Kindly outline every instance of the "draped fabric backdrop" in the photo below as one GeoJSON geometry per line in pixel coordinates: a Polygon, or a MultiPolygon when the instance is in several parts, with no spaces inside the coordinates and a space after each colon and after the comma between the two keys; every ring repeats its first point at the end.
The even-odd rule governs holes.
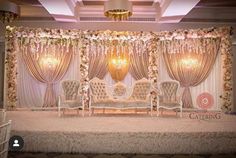
{"type": "Polygon", "coordinates": [[[218,52],[220,44],[220,39],[205,38],[203,39],[190,39],[180,40],[164,41],[162,46],[163,50],[163,56],[166,66],[168,73],[172,79],[179,81],[184,90],[182,98],[184,108],[193,108],[192,97],[190,91],[190,87],[196,86],[203,82],[208,76],[212,69],[216,59],[218,52]]]}
{"type": "MultiPolygon", "coordinates": [[[[221,76],[223,72],[221,68],[222,65],[221,60],[221,56],[219,55],[217,55],[217,57],[212,69],[210,73],[206,79],[198,85],[193,87],[189,87],[191,93],[193,105],[194,110],[195,109],[201,109],[197,104],[197,98],[200,94],[205,92],[209,93],[213,96],[214,102],[213,106],[209,109],[207,110],[221,110],[222,100],[220,99],[220,95],[222,95],[223,86],[222,85],[222,78],[218,76],[221,76]]],[[[159,65],[159,82],[165,81],[169,81],[173,80],[169,75],[168,71],[167,70],[165,62],[162,55],[159,65]]],[[[184,90],[184,87],[180,87],[179,94],[180,95],[182,95],[184,90]]]]}
{"type": "Polygon", "coordinates": [[[55,45],[51,45],[51,47],[46,49],[45,49],[43,45],[40,45],[38,52],[33,52],[30,45],[23,47],[23,49],[21,55],[25,65],[26,65],[27,69],[34,79],[38,80],[39,82],[44,83],[47,85],[46,90],[44,97],[44,101],[43,106],[46,107],[51,107],[56,106],[56,96],[54,90],[54,84],[62,78],[67,71],[72,59],[73,53],[71,48],[71,46],[67,53],[66,51],[67,51],[65,46],[55,45]]]}
{"type": "Polygon", "coordinates": [[[89,53],[89,78],[90,80],[95,77],[97,77],[101,79],[103,79],[107,73],[107,65],[106,56],[101,53],[89,53]]]}
{"type": "MultiPolygon", "coordinates": [[[[44,100],[44,95],[46,91],[46,84],[34,79],[27,69],[26,65],[25,65],[23,60],[19,52],[18,55],[18,62],[22,64],[18,64],[18,71],[17,80],[19,84],[17,84],[18,94],[17,92],[18,100],[18,107],[21,108],[40,108],[43,106],[44,100]]],[[[79,69],[80,62],[79,53],[75,53],[72,58],[71,63],[67,71],[61,80],[61,81],[66,80],[80,80],[80,76],[79,69]]],[[[60,87],[60,82],[55,82],[54,85],[54,91],[56,96],[60,95],[63,91],[61,85],[60,87]]]]}
{"type": "Polygon", "coordinates": [[[143,53],[142,53],[138,55],[136,54],[131,54],[130,57],[130,67],[129,71],[133,78],[135,78],[137,80],[144,78],[148,78],[148,71],[149,57],[147,52],[143,53]]]}

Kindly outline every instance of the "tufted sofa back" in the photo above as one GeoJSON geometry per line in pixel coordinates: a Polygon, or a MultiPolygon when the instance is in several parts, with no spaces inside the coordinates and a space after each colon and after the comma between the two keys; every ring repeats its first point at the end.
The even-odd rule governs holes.
{"type": "Polygon", "coordinates": [[[178,101],[176,100],[177,98],[177,93],[179,86],[179,84],[177,82],[173,81],[167,81],[163,82],[160,84],[160,88],[162,92],[163,102],[165,103],[174,102],[178,101]]]}
{"type": "Polygon", "coordinates": [[[146,100],[150,93],[152,86],[151,82],[149,80],[145,79],[141,79],[141,80],[135,82],[134,86],[133,87],[133,91],[131,95],[130,99],[139,100],[146,100]]]}
{"type": "Polygon", "coordinates": [[[90,83],[90,89],[92,94],[95,98],[93,99],[100,100],[104,100],[109,99],[109,97],[107,93],[107,89],[105,81],[102,80],[97,78],[95,78],[91,80],[90,83]]]}
{"type": "Polygon", "coordinates": [[[126,85],[125,86],[122,82],[118,82],[114,85],[113,92],[113,96],[119,96],[117,97],[124,96],[125,96],[127,92],[126,85]]]}
{"type": "Polygon", "coordinates": [[[73,100],[77,99],[78,94],[79,92],[79,88],[80,84],[79,81],[73,80],[67,80],[62,82],[62,86],[64,94],[66,100],[73,100]]]}

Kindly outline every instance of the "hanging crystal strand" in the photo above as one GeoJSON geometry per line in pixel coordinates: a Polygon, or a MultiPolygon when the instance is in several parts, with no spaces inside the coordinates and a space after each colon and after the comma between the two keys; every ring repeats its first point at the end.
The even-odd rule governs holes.
{"type": "MultiPolygon", "coordinates": [[[[91,53],[91,42],[89,42],[87,46],[85,51],[87,51],[87,55],[89,53],[91,53]]],[[[79,54],[81,52],[81,48],[83,47],[79,47],[79,54]]]]}
{"type": "Polygon", "coordinates": [[[99,57],[101,54],[101,48],[99,43],[100,43],[99,41],[98,46],[98,53],[97,51],[98,55],[99,57]]]}
{"type": "MultiPolygon", "coordinates": [[[[107,46],[106,43],[104,43],[104,53],[107,55],[108,52],[107,52],[107,46]]],[[[105,41],[104,41],[105,42],[105,41]]]]}
{"type": "Polygon", "coordinates": [[[134,41],[133,45],[134,43],[133,48],[133,53],[136,54],[137,54],[136,47],[136,41],[134,41]]]}
{"type": "Polygon", "coordinates": [[[135,53],[134,50],[135,45],[133,41],[130,48],[131,48],[131,54],[135,55],[133,54],[135,53]]]}
{"type": "Polygon", "coordinates": [[[96,56],[99,55],[98,52],[98,46],[99,48],[98,43],[96,43],[95,54],[96,56]]]}
{"type": "Polygon", "coordinates": [[[140,39],[139,41],[138,49],[139,53],[139,56],[143,55],[142,54],[141,49],[142,45],[142,41],[140,39]]]}
{"type": "Polygon", "coordinates": [[[69,50],[70,39],[67,39],[66,51],[68,54],[69,50]]]}
{"type": "Polygon", "coordinates": [[[105,55],[106,55],[105,50],[105,44],[103,39],[101,43],[102,43],[102,47],[101,45],[102,49],[102,54],[105,55]]]}
{"type": "Polygon", "coordinates": [[[125,47],[124,42],[124,41],[122,41],[121,49],[122,51],[121,52],[124,57],[126,53],[124,48],[125,47]]]}
{"type": "Polygon", "coordinates": [[[101,41],[98,43],[100,43],[99,46],[99,53],[100,55],[104,55],[102,49],[103,49],[101,41]]]}
{"type": "Polygon", "coordinates": [[[127,43],[127,48],[129,56],[131,53],[131,43],[127,43]]]}

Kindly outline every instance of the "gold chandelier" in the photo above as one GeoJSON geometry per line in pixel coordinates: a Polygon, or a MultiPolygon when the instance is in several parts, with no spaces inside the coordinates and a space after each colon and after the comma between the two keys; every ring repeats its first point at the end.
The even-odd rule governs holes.
{"type": "Polygon", "coordinates": [[[0,4],[0,21],[4,23],[8,23],[11,22],[17,18],[19,14],[19,6],[18,6],[15,4],[11,2],[7,1],[1,1],[0,4]]]}
{"type": "Polygon", "coordinates": [[[109,18],[111,18],[116,21],[128,20],[127,19],[132,15],[132,3],[127,0],[109,0],[105,2],[104,7],[104,15],[109,18]]]}

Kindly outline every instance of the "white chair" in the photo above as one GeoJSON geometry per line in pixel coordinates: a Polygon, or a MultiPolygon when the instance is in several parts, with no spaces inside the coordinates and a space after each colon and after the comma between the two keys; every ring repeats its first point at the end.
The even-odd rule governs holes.
{"type": "Polygon", "coordinates": [[[11,121],[8,121],[8,122],[1,125],[0,126],[0,158],[7,158],[8,154],[8,146],[10,137],[11,125],[11,121]]]}
{"type": "Polygon", "coordinates": [[[131,95],[128,98],[128,106],[132,107],[137,109],[146,108],[151,110],[151,114],[152,116],[153,109],[153,105],[151,97],[151,90],[153,89],[151,81],[145,78],[143,78],[140,80],[135,81],[132,87],[131,95]]]}
{"type": "Polygon", "coordinates": [[[63,92],[64,93],[59,96],[58,105],[58,113],[60,117],[61,115],[61,110],[63,110],[63,114],[65,114],[65,109],[77,110],[78,115],[79,114],[79,110],[82,109],[82,114],[84,117],[84,105],[82,103],[82,97],[79,93],[79,89],[80,85],[79,81],[73,80],[64,80],[66,81],[62,81],[61,84],[63,92]]]}
{"type": "MultiPolygon", "coordinates": [[[[182,103],[180,95],[178,95],[180,85],[179,82],[175,81],[164,81],[166,82],[162,82],[159,84],[159,88],[161,93],[159,96],[158,94],[159,100],[157,107],[157,116],[159,116],[159,110],[160,108],[164,109],[171,110],[179,109],[180,111],[180,117],[182,117],[182,103]]],[[[177,115],[177,112],[176,113],[177,115]]]]}
{"type": "Polygon", "coordinates": [[[94,108],[104,109],[103,110],[104,113],[105,108],[112,107],[114,102],[112,96],[113,95],[109,95],[109,89],[110,89],[107,85],[105,81],[100,79],[96,77],[91,80],[90,81],[90,96],[89,107],[90,115],[94,112],[94,108]]]}
{"type": "Polygon", "coordinates": [[[0,109],[0,125],[4,123],[5,123],[6,117],[6,113],[5,109],[0,109]]]}

